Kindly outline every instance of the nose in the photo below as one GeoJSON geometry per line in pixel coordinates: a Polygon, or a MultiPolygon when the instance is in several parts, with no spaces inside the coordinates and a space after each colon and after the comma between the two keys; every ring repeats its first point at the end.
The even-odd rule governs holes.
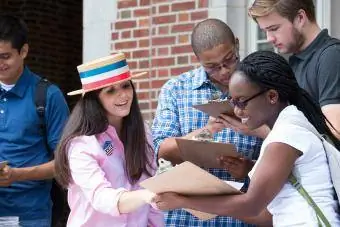
{"type": "Polygon", "coordinates": [[[223,65],[220,70],[220,75],[229,75],[231,71],[232,70],[228,67],[230,66],[226,67],[223,65]]]}
{"type": "Polygon", "coordinates": [[[266,32],[267,41],[271,43],[275,43],[275,36],[269,31],[266,32]]]}

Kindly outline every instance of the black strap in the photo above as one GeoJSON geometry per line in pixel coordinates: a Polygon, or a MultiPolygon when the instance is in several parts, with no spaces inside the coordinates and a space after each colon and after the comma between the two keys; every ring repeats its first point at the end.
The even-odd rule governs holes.
{"type": "Polygon", "coordinates": [[[45,78],[41,78],[39,82],[37,83],[35,92],[34,101],[36,107],[36,111],[39,117],[40,121],[39,125],[41,132],[41,133],[44,137],[46,146],[49,151],[49,147],[47,142],[46,133],[45,113],[46,105],[46,100],[48,87],[52,84],[45,78]]]}

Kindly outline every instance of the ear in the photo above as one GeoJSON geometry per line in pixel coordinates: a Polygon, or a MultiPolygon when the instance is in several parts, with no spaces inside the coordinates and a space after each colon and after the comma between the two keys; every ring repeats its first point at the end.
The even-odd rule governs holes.
{"type": "Polygon", "coordinates": [[[267,93],[267,99],[270,104],[274,104],[278,103],[279,99],[279,95],[277,91],[272,89],[270,89],[267,93]]]}
{"type": "Polygon", "coordinates": [[[20,55],[23,60],[27,57],[29,49],[29,47],[27,43],[25,44],[24,44],[20,51],[20,55]]]}
{"type": "Polygon", "coordinates": [[[308,20],[308,18],[305,11],[302,9],[300,9],[297,13],[297,14],[293,22],[293,24],[297,27],[295,28],[301,29],[305,25],[308,20]]]}

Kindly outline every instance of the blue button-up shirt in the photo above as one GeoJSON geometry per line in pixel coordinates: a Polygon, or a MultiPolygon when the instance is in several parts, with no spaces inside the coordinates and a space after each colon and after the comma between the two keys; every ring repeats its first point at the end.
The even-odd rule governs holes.
{"type": "MultiPolygon", "coordinates": [[[[45,138],[41,131],[39,118],[34,101],[34,97],[36,86],[40,78],[26,67],[14,87],[8,91],[0,89],[0,162],[5,160],[9,162],[9,166],[17,168],[35,166],[48,162],[51,158],[51,154],[45,146],[45,138]]],[[[36,181],[30,181],[16,182],[8,187],[0,187],[0,216],[18,216],[24,220],[48,218],[51,214],[51,205],[50,196],[51,180],[38,180],[36,181]]],[[[45,116],[46,130],[46,140],[52,152],[56,146],[69,113],[66,102],[62,93],[55,85],[50,85],[47,92],[45,116]]]]}
{"type": "MultiPolygon", "coordinates": [[[[191,107],[196,104],[200,104],[217,97],[223,98],[227,96],[214,86],[208,78],[203,67],[190,71],[168,81],[162,88],[159,97],[157,110],[155,118],[153,122],[152,131],[154,140],[155,151],[158,152],[160,145],[164,139],[171,137],[180,137],[203,127],[208,123],[209,116],[206,114],[191,107]]],[[[170,211],[166,214],[166,226],[212,226],[251,226],[232,218],[219,216],[213,219],[206,221],[202,221],[185,211],[181,209],[170,211]]],[[[262,141],[258,138],[240,134],[228,128],[214,134],[214,140],[226,143],[232,143],[236,145],[238,152],[252,159],[257,159],[259,154],[262,141]]],[[[226,180],[234,180],[225,169],[209,169],[209,172],[221,179],[226,180]]]]}

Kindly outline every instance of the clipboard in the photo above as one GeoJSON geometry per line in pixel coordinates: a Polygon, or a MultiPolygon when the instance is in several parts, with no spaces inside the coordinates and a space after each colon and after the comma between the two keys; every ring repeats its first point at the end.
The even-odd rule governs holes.
{"type": "Polygon", "coordinates": [[[204,141],[192,140],[180,138],[175,138],[175,140],[179,149],[182,160],[189,161],[201,167],[208,168],[223,168],[217,159],[221,156],[239,157],[240,154],[237,151],[235,145],[227,143],[212,142],[204,141]]]}
{"type": "Polygon", "coordinates": [[[194,108],[206,113],[210,116],[217,118],[220,114],[225,114],[231,116],[235,116],[233,106],[226,100],[222,100],[224,101],[213,101],[209,103],[193,105],[194,108]]]}
{"type": "MultiPolygon", "coordinates": [[[[139,183],[141,187],[149,190],[157,194],[165,192],[175,192],[182,195],[192,196],[209,195],[219,195],[228,194],[230,195],[241,194],[242,192],[211,174],[199,167],[190,162],[186,161],[176,166],[165,172],[147,179],[139,183]]],[[[189,209],[185,209],[190,213],[203,220],[207,220],[217,216],[217,215],[189,209]]]]}

